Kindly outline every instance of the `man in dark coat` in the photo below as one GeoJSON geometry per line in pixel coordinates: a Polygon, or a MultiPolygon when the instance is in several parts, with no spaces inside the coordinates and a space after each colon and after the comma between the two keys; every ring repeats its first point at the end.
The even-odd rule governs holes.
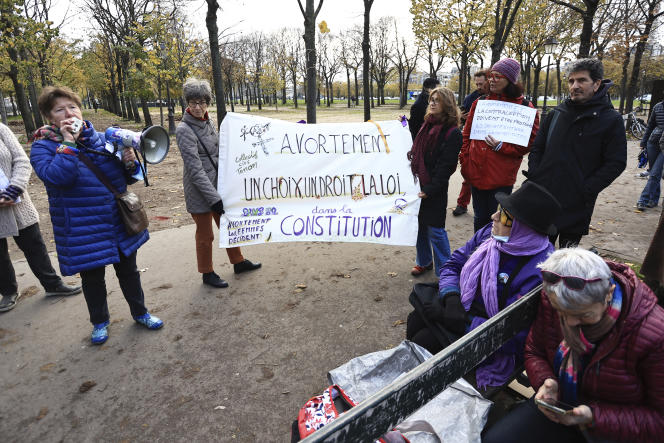
{"type": "Polygon", "coordinates": [[[429,96],[430,92],[440,84],[439,79],[431,77],[424,80],[423,84],[423,88],[410,110],[409,128],[413,139],[414,140],[422,125],[424,120],[424,118],[428,105],[429,96]]]}
{"type": "MultiPolygon", "coordinates": [[[[561,203],[563,210],[553,223],[558,227],[560,247],[577,246],[583,236],[587,234],[597,195],[618,177],[626,167],[626,136],[622,117],[613,107],[607,92],[613,83],[609,80],[603,80],[603,67],[601,61],[594,59],[579,59],[573,63],[568,75],[569,98],[546,115],[530,151],[527,178],[548,189],[561,203]]],[[[550,239],[555,244],[556,235],[550,239]]]]}

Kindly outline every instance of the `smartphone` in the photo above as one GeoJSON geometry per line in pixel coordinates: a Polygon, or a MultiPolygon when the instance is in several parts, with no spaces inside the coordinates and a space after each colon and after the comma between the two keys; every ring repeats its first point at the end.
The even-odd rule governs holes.
{"type": "Polygon", "coordinates": [[[574,408],[574,406],[565,403],[557,400],[552,400],[546,401],[539,399],[535,399],[535,403],[555,413],[563,415],[567,414],[571,414],[571,413],[574,408]]]}

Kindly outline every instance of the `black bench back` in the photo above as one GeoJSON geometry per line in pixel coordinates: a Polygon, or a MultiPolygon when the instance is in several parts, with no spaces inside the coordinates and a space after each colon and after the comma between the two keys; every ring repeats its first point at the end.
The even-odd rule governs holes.
{"type": "Polygon", "coordinates": [[[447,387],[471,370],[523,329],[530,326],[536,315],[541,289],[540,285],[492,318],[474,330],[465,335],[403,377],[395,381],[344,414],[336,420],[306,438],[301,442],[369,442],[375,440],[401,422],[447,387]]]}

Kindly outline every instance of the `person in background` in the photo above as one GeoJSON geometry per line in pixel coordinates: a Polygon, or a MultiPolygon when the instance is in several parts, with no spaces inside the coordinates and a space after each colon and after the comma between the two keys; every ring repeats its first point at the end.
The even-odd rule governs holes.
{"type": "MultiPolygon", "coordinates": [[[[558,228],[559,247],[571,247],[579,244],[582,236],[587,234],[595,204],[598,194],[618,177],[626,167],[626,134],[622,117],[613,107],[607,92],[613,83],[609,80],[603,80],[603,66],[601,61],[596,59],[579,59],[572,62],[568,74],[568,85],[570,97],[547,114],[533,144],[528,159],[528,171],[525,176],[546,188],[562,203],[563,210],[554,222],[558,228]]],[[[552,237],[551,242],[555,244],[556,237],[552,237]]]]}
{"type": "Polygon", "coordinates": [[[410,112],[409,127],[413,140],[414,140],[424,121],[425,114],[428,108],[429,98],[430,92],[440,84],[439,79],[431,77],[424,80],[422,90],[415,102],[411,107],[410,112]]]}
{"type": "Polygon", "coordinates": [[[450,247],[445,226],[449,179],[455,170],[462,141],[461,133],[458,128],[459,120],[459,111],[456,105],[453,92],[445,87],[438,87],[431,92],[427,111],[424,122],[413,143],[412,149],[408,154],[413,174],[419,182],[421,192],[417,193],[421,200],[418,219],[419,223],[416,247],[416,264],[410,273],[417,277],[435,266],[435,272],[438,277],[440,268],[450,256],[450,247]]]}
{"type": "Polygon", "coordinates": [[[649,171],[648,180],[636,204],[637,209],[643,211],[649,208],[653,208],[657,206],[659,201],[661,184],[662,173],[664,166],[664,153],[660,148],[660,141],[664,132],[664,102],[659,102],[654,106],[650,116],[646,130],[640,144],[642,148],[646,148],[647,152],[649,171]]]}
{"type": "MultiPolygon", "coordinates": [[[[435,354],[447,346],[450,342],[474,329],[536,287],[542,282],[536,265],[545,260],[554,249],[548,237],[556,228],[549,222],[560,211],[560,206],[554,197],[542,187],[533,183],[526,182],[512,194],[498,193],[497,197],[500,202],[499,210],[492,215],[492,224],[484,226],[462,247],[456,250],[441,269],[438,295],[434,299],[422,301],[422,312],[415,310],[407,318],[407,338],[435,354]]],[[[523,347],[528,330],[523,330],[479,366],[475,373],[478,387],[497,386],[506,383],[516,368],[523,360],[523,347]]]]}
{"type": "MultiPolygon", "coordinates": [[[[220,217],[224,212],[223,202],[217,190],[218,161],[218,134],[208,114],[207,109],[212,97],[210,85],[206,80],[188,79],[183,86],[183,96],[188,105],[181,122],[176,129],[176,139],[183,161],[183,179],[186,208],[191,215],[196,225],[195,239],[198,270],[202,275],[203,284],[224,289],[229,284],[213,271],[212,257],[214,234],[212,228],[213,219],[219,228],[220,217]]],[[[254,263],[244,258],[239,247],[226,248],[227,254],[236,274],[261,268],[261,263],[254,263]]]]}
{"type": "Polygon", "coordinates": [[[64,295],[74,295],[81,292],[81,287],[66,285],[54,270],[47,252],[39,227],[39,215],[27,192],[27,187],[32,169],[25,151],[9,128],[0,122],[0,296],[0,312],[5,312],[15,308],[20,295],[13,265],[9,255],[7,238],[12,237],[24,254],[29,267],[44,288],[47,296],[64,295]]]}
{"type": "Polygon", "coordinates": [[[489,75],[489,95],[475,101],[471,107],[463,131],[463,145],[460,156],[461,172],[464,179],[470,183],[474,213],[474,228],[476,232],[490,222],[491,216],[495,211],[498,203],[495,197],[497,192],[510,193],[516,180],[516,175],[521,163],[522,157],[528,153],[539,127],[539,116],[535,116],[528,145],[522,146],[498,140],[488,134],[484,140],[470,140],[476,106],[480,100],[496,100],[526,106],[533,108],[533,104],[523,98],[523,87],[518,82],[520,71],[520,64],[515,60],[508,57],[497,62],[491,67],[489,75]]]}
{"type": "MultiPolygon", "coordinates": [[[[489,91],[489,84],[487,80],[487,73],[483,69],[474,73],[474,79],[477,89],[465,97],[462,106],[462,121],[464,124],[469,111],[475,101],[481,96],[486,95],[489,91]]],[[[460,192],[457,201],[457,207],[452,211],[453,216],[459,216],[467,213],[467,208],[471,200],[471,185],[465,180],[463,180],[460,192]]]]}
{"type": "Polygon", "coordinates": [[[95,131],[91,122],[85,121],[76,131],[76,122],[82,119],[81,98],[69,88],[48,86],[43,89],[38,100],[39,110],[49,124],[37,130],[30,154],[30,159],[36,174],[44,182],[49,200],[49,207],[60,268],[63,275],[80,273],[83,291],[93,329],[91,335],[91,344],[100,345],[107,341],[110,320],[105,279],[106,266],[112,264],[134,321],[151,330],[163,327],[163,321],[149,313],[144,303],[144,295],[136,262],[137,249],[150,238],[147,229],[134,235],[128,234],[120,215],[114,195],[86,163],[87,158],[103,174],[119,193],[124,193],[139,167],[132,149],[123,149],[122,161],[105,149],[105,134],[95,131]]]}
{"type": "Polygon", "coordinates": [[[664,311],[651,291],[626,264],[607,262],[592,252],[579,248],[565,248],[555,252],[540,265],[543,287],[537,315],[526,341],[525,350],[525,367],[532,386],[536,393],[529,401],[523,403],[486,431],[483,441],[490,443],[531,442],[535,443],[558,442],[664,442],[664,384],[661,380],[664,369],[664,311]],[[556,413],[538,404],[534,400],[550,403],[560,401],[573,407],[567,414],[556,413]]]}

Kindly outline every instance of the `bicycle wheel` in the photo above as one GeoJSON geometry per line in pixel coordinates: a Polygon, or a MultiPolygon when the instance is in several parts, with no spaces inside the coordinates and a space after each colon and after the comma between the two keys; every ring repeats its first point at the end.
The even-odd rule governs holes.
{"type": "Polygon", "coordinates": [[[634,137],[640,140],[643,136],[645,132],[646,128],[644,125],[640,124],[640,122],[636,121],[634,121],[631,126],[630,131],[634,137]]]}

